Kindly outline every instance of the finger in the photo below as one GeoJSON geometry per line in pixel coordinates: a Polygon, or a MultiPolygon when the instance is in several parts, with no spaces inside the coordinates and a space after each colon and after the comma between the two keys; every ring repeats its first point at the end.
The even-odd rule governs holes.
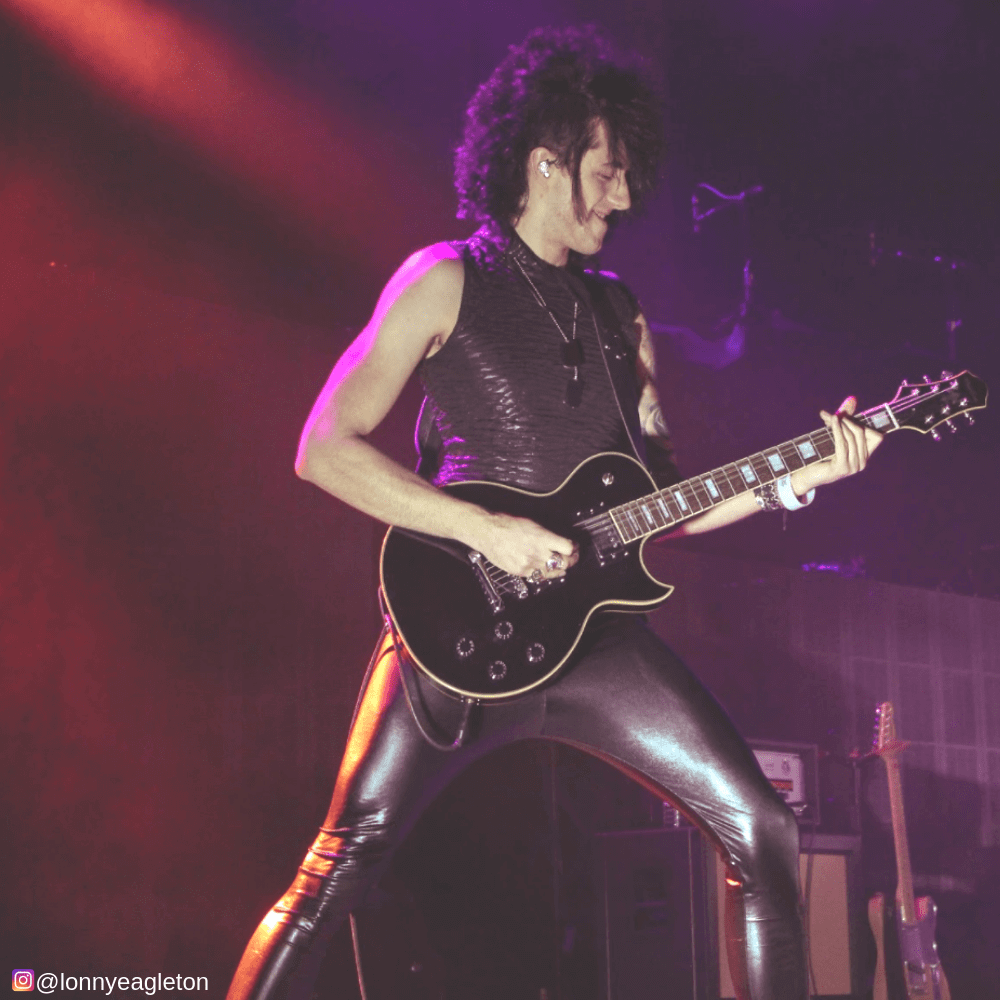
{"type": "Polygon", "coordinates": [[[821,410],[821,415],[826,423],[835,443],[835,453],[833,459],[833,465],[840,467],[847,461],[848,455],[847,446],[841,421],[839,415],[832,415],[821,410]]]}
{"type": "Polygon", "coordinates": [[[861,428],[848,419],[843,421],[845,436],[849,444],[852,472],[857,472],[864,468],[867,457],[864,435],[861,428]]]}
{"type": "MultiPolygon", "coordinates": [[[[855,472],[865,468],[870,453],[880,442],[883,436],[862,427],[853,421],[847,420],[844,425],[850,432],[857,447],[858,461],[858,467],[855,472]]],[[[850,417],[856,412],[857,402],[856,397],[848,396],[837,410],[839,415],[850,417]]]]}
{"type": "Polygon", "coordinates": [[[547,539],[548,549],[543,561],[542,572],[548,578],[555,578],[565,575],[567,569],[574,565],[578,560],[578,548],[573,541],[550,533],[547,539]]]}
{"type": "Polygon", "coordinates": [[[565,561],[575,557],[577,552],[577,546],[573,541],[551,533],[549,537],[549,546],[551,551],[562,556],[565,561]]]}

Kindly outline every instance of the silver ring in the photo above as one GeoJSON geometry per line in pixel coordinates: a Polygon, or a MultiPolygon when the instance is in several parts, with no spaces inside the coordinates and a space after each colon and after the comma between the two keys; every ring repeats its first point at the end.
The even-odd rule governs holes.
{"type": "Polygon", "coordinates": [[[537,569],[532,571],[530,576],[530,580],[535,583],[540,582],[543,578],[543,574],[541,570],[537,569]]]}
{"type": "Polygon", "coordinates": [[[561,569],[563,566],[563,558],[561,554],[553,552],[546,562],[546,568],[550,571],[555,571],[561,569]]]}

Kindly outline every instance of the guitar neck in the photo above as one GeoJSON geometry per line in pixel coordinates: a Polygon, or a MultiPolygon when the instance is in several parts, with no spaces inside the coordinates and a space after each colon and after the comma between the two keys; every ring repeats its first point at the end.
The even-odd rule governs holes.
{"type": "MultiPolygon", "coordinates": [[[[833,434],[824,427],[813,432],[611,509],[610,514],[623,541],[627,543],[674,526],[736,496],[777,479],[786,474],[830,458],[835,450],[833,434]]],[[[886,403],[852,417],[856,422],[885,434],[899,428],[890,403],[886,403]]]]}
{"type": "Polygon", "coordinates": [[[897,894],[902,922],[910,924],[916,921],[916,909],[911,865],[905,819],[900,766],[898,755],[889,755],[884,758],[887,770],[898,881],[897,894]]]}

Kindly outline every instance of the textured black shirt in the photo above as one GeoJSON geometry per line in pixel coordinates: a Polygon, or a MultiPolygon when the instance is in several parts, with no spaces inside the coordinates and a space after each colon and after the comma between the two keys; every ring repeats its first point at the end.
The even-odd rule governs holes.
{"type": "MultiPolygon", "coordinates": [[[[540,492],[554,490],[579,463],[600,450],[633,453],[601,353],[597,321],[582,274],[574,264],[559,268],[539,259],[512,230],[489,224],[457,246],[464,262],[465,283],[457,324],[441,350],[420,364],[419,373],[428,396],[441,442],[435,484],[485,479],[540,492]],[[567,337],[572,337],[574,306],[577,302],[576,335],[583,347],[583,361],[578,368],[583,392],[578,407],[565,405],[567,384],[575,372],[563,364],[564,338],[546,310],[538,302],[521,269],[527,273],[567,337]]],[[[631,351],[638,350],[634,322],[639,313],[639,304],[623,284],[608,275],[601,278],[631,351]]]]}

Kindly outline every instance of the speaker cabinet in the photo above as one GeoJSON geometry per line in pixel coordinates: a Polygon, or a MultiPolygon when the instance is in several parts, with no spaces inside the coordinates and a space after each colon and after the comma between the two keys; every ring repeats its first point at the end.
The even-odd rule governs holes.
{"type": "MultiPolygon", "coordinates": [[[[599,868],[597,906],[600,983],[597,995],[603,1000],[724,1000],[735,997],[727,961],[724,925],[724,870],[714,851],[695,828],[681,827],[599,834],[597,838],[599,868]]],[[[857,892],[859,837],[804,834],[800,866],[803,889],[809,887],[808,921],[813,995],[819,1000],[849,1000],[862,994],[856,959],[865,924],[864,906],[857,892]]]]}
{"type": "MultiPolygon", "coordinates": [[[[809,852],[800,854],[800,874],[803,891],[808,890],[808,933],[810,949],[810,995],[819,1000],[845,1000],[860,995],[856,959],[859,928],[858,919],[863,910],[855,890],[856,864],[860,841],[857,837],[811,835],[803,833],[803,842],[809,852]]],[[[716,855],[713,867],[715,883],[713,897],[718,957],[718,996],[723,1000],[736,997],[726,958],[724,907],[724,866],[716,855]]]]}
{"type": "Polygon", "coordinates": [[[601,1000],[711,1000],[716,983],[710,973],[710,951],[714,944],[709,929],[709,856],[712,852],[697,830],[688,827],[600,834],[597,838],[600,869],[598,884],[598,938],[601,1000]]]}

